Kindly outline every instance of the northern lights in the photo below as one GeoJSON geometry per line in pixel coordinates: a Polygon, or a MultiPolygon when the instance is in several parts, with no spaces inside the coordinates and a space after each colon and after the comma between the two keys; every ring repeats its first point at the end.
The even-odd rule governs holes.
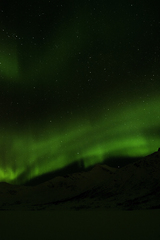
{"type": "Polygon", "coordinates": [[[13,181],[17,177],[28,169],[28,175],[25,181],[42,174],[65,167],[68,164],[74,163],[76,160],[80,164],[82,159],[85,167],[101,162],[108,157],[135,157],[144,156],[154,151],[154,149],[159,147],[159,137],[158,130],[159,116],[157,116],[158,105],[159,99],[147,105],[147,109],[152,117],[146,119],[148,115],[144,105],[140,106],[135,105],[132,109],[126,109],[123,114],[119,111],[114,113],[109,119],[105,120],[103,118],[92,125],[79,119],[78,125],[74,125],[75,120],[70,126],[66,123],[65,128],[67,129],[58,134],[58,133],[53,130],[52,126],[45,129],[46,134],[45,134],[39,130],[37,136],[32,132],[27,133],[27,131],[19,134],[15,132],[3,133],[3,137],[1,139],[1,156],[3,157],[1,160],[1,181],[13,181]],[[10,165],[9,167],[5,164],[9,158],[10,160],[10,165]]]}
{"type": "Polygon", "coordinates": [[[0,64],[1,80],[6,78],[11,79],[13,80],[11,81],[17,81],[19,76],[19,67],[18,62],[17,51],[15,47],[13,46],[6,46],[8,45],[3,46],[2,42],[1,44],[1,48],[2,46],[3,51],[0,52],[0,57],[1,61],[0,64]]]}
{"type": "Polygon", "coordinates": [[[10,18],[12,2],[7,6],[2,3],[1,18],[0,75],[0,130],[1,134],[0,141],[0,181],[11,183],[22,184],[37,176],[64,168],[68,165],[77,162],[80,166],[82,162],[85,168],[113,157],[139,157],[144,156],[158,149],[160,144],[160,113],[159,104],[160,72],[159,68],[160,60],[159,50],[160,30],[160,22],[158,10],[150,3],[138,3],[131,4],[126,1],[119,3],[101,3],[87,1],[85,5],[79,1],[73,3],[42,1],[37,5],[30,1],[24,1],[22,7],[21,3],[17,3],[16,17],[10,18]],[[21,181],[17,179],[24,174],[21,181]]]}

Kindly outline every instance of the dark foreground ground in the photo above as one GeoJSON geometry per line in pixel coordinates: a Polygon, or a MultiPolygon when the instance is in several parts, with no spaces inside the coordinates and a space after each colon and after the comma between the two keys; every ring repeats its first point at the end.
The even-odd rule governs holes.
{"type": "Polygon", "coordinates": [[[50,239],[59,240],[63,239],[66,240],[81,240],[79,239],[96,240],[100,239],[109,240],[160,240],[160,210],[143,210],[131,211],[97,210],[91,211],[43,211],[39,211],[35,212],[31,211],[0,211],[0,240],[38,240],[42,239],[46,240],[50,239]]]}
{"type": "Polygon", "coordinates": [[[153,240],[160,240],[160,150],[135,162],[127,165],[119,169],[112,168],[106,165],[97,165],[88,172],[82,172],[58,177],[34,186],[18,186],[5,183],[0,183],[0,240],[58,240],[153,240]]]}

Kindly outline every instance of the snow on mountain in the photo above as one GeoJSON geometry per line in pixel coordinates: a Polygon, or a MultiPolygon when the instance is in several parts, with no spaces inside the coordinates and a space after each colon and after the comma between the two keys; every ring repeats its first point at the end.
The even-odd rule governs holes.
{"type": "Polygon", "coordinates": [[[35,186],[18,186],[5,183],[0,183],[0,210],[43,210],[66,209],[118,209],[132,210],[133,209],[139,209],[160,208],[160,151],[158,151],[133,163],[127,165],[121,168],[112,168],[106,165],[95,165],[89,172],[82,172],[56,177],[50,180],[35,186]]]}

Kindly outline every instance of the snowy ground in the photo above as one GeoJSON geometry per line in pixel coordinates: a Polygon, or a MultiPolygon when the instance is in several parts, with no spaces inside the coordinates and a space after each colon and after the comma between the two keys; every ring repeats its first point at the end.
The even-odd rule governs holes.
{"type": "Polygon", "coordinates": [[[72,174],[65,176],[60,176],[35,186],[17,186],[5,183],[0,183],[0,240],[32,240],[30,239],[38,240],[42,239],[46,240],[50,239],[59,240],[63,239],[68,240],[77,239],[108,240],[160,240],[160,188],[160,150],[134,163],[125,166],[120,169],[115,169],[111,168],[106,165],[96,165],[91,171],[72,174]]]}
{"type": "Polygon", "coordinates": [[[41,211],[37,212],[29,211],[16,211],[12,212],[8,211],[0,211],[0,240],[33,240],[42,240],[40,239],[48,240],[52,239],[57,240],[62,240],[60,239],[69,240],[75,239],[78,240],[82,239],[93,240],[108,240],[106,239],[113,240],[160,240],[160,229],[159,225],[160,221],[160,210],[156,210],[122,211],[116,211],[110,210],[98,211],[100,210],[94,211],[41,211]]]}

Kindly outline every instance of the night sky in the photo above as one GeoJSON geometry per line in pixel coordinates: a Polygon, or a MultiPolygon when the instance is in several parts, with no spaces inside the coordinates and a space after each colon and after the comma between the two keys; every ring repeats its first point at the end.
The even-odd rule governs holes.
{"type": "Polygon", "coordinates": [[[156,151],[160,146],[160,18],[158,1],[119,0],[88,0],[84,1],[80,0],[69,1],[55,0],[48,1],[44,0],[38,1],[30,0],[16,1],[2,0],[0,4],[0,181],[12,182],[25,172],[25,176],[22,182],[43,174],[61,169],[76,162],[80,167],[83,163],[85,168],[113,157],[141,157],[156,151]]]}

